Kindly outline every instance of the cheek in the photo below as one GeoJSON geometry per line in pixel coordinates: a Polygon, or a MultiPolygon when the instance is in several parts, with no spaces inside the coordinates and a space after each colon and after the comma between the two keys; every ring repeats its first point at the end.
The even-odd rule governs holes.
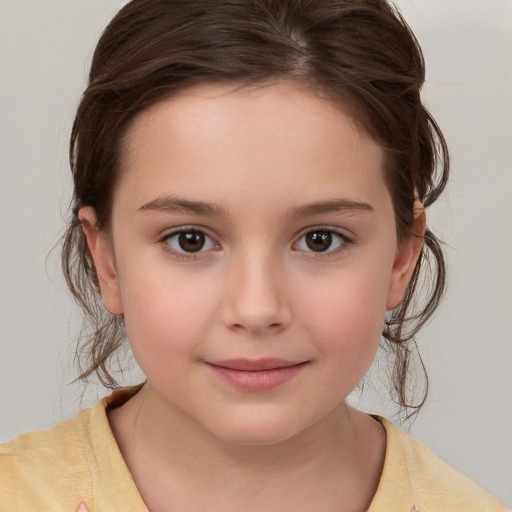
{"type": "Polygon", "coordinates": [[[325,286],[313,289],[305,301],[302,316],[308,323],[307,328],[318,341],[319,350],[327,355],[333,354],[342,359],[343,366],[353,368],[371,363],[380,340],[386,312],[386,301],[389,282],[387,267],[378,264],[372,267],[363,267],[347,269],[334,278],[329,279],[325,286]]]}
{"type": "Polygon", "coordinates": [[[178,359],[180,354],[193,354],[195,349],[201,342],[216,316],[217,302],[214,286],[208,285],[203,276],[189,274],[179,271],[171,272],[167,269],[148,265],[136,272],[132,271],[128,277],[122,280],[122,292],[127,334],[135,357],[142,369],[146,365],[166,361],[166,364],[178,359]]]}

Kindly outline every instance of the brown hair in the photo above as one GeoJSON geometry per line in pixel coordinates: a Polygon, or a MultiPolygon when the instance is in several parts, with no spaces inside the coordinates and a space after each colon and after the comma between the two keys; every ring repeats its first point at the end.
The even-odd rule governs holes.
{"type": "MultiPolygon", "coordinates": [[[[62,261],[64,273],[71,291],[86,314],[85,321],[92,330],[80,343],[80,351],[84,358],[80,377],[84,379],[96,372],[104,386],[115,387],[116,383],[109,369],[110,358],[123,344],[126,337],[122,318],[110,315],[102,303],[96,271],[77,217],[78,209],[86,205],[94,208],[100,229],[108,229],[113,191],[118,175],[122,139],[131,121],[141,111],[191,85],[215,81],[254,85],[281,78],[298,80],[339,105],[385,150],[385,174],[394,205],[398,238],[401,242],[412,234],[414,200],[418,196],[427,207],[436,200],[446,185],[448,174],[448,155],[444,138],[436,123],[421,102],[420,92],[425,76],[423,56],[414,35],[398,11],[383,0],[133,0],[120,10],[103,33],[93,56],[88,85],[81,100],[71,134],[70,161],[74,179],[73,215],[64,237],[62,261]]],[[[417,405],[410,404],[406,392],[410,351],[415,347],[414,336],[437,307],[445,286],[445,268],[439,240],[427,229],[421,254],[401,304],[387,316],[383,332],[385,344],[395,357],[393,381],[398,403],[403,407],[422,407],[427,389],[417,405]],[[424,305],[415,304],[419,286],[424,305]],[[430,273],[422,280],[419,275],[424,268],[430,273]]]]}

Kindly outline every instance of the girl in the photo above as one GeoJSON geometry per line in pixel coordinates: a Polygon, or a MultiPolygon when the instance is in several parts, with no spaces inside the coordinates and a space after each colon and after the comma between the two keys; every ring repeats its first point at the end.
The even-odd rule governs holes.
{"type": "Polygon", "coordinates": [[[123,389],[48,431],[24,435],[0,448],[0,507],[7,510],[156,511],[176,510],[411,511],[505,510],[499,502],[384,419],[367,415],[348,406],[345,400],[369,368],[382,337],[396,357],[394,384],[400,405],[409,407],[406,378],[412,338],[436,308],[444,287],[444,263],[438,240],[426,226],[425,208],[440,196],[449,174],[445,140],[419,98],[425,72],[420,49],[402,17],[383,0],[214,0],[195,2],[180,0],[134,0],[124,7],[106,29],[95,52],[88,87],[79,106],[71,138],[71,162],[75,185],[73,216],[64,241],[63,264],[69,286],[95,328],[85,348],[89,358],[81,377],[97,373],[106,384],[115,385],[107,364],[126,339],[147,380],[136,388],[123,389]],[[420,274],[428,260],[437,263],[431,282],[420,274]]]}

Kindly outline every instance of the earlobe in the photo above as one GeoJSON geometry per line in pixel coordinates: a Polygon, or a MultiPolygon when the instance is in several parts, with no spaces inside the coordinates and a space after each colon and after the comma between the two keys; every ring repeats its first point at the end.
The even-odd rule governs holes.
{"type": "Polygon", "coordinates": [[[109,312],[115,315],[121,315],[123,311],[119,282],[117,274],[114,255],[111,242],[106,233],[100,230],[97,226],[97,221],[95,212],[92,207],[84,207],[79,210],[78,216],[82,226],[82,229],[86,237],[89,250],[92,256],[97,274],[103,300],[105,305],[109,312]]]}
{"type": "Polygon", "coordinates": [[[417,199],[414,206],[414,217],[415,221],[414,234],[407,239],[403,241],[398,249],[393,265],[386,306],[388,311],[397,307],[400,303],[413,273],[423,245],[423,239],[426,227],[426,214],[423,204],[417,199]]]}

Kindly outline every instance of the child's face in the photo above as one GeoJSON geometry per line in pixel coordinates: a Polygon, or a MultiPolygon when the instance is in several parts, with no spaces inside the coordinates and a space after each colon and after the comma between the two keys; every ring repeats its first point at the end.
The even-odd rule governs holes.
{"type": "Polygon", "coordinates": [[[112,225],[113,255],[101,235],[95,243],[93,229],[88,233],[107,307],[116,314],[123,313],[132,349],[152,388],[168,410],[223,439],[237,443],[273,443],[335,418],[338,407],[363,377],[374,357],[382,330],[386,310],[398,305],[417,257],[412,244],[397,245],[394,211],[382,172],[383,153],[377,144],[360,133],[351,121],[328,102],[296,84],[281,82],[262,88],[234,92],[226,85],[200,85],[141,114],[129,131],[123,156],[121,177],[114,195],[112,225]]]}

